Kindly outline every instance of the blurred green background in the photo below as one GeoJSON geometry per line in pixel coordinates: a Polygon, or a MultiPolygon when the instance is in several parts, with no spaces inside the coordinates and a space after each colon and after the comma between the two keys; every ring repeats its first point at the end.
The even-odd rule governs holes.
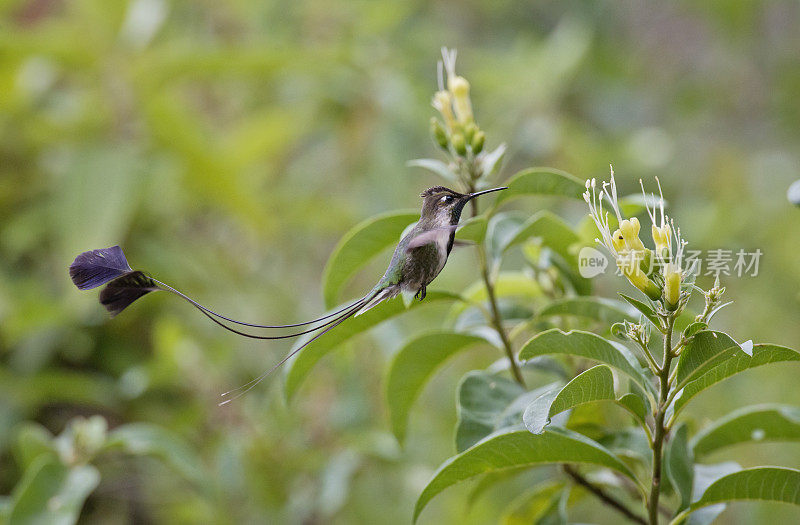
{"type": "MultiPolygon", "coordinates": [[[[792,0],[681,2],[492,1],[332,1],[6,0],[0,4],[0,494],[10,494],[23,472],[15,451],[22,422],[37,422],[56,434],[75,416],[102,415],[112,428],[131,421],[157,424],[185,443],[182,454],[198,472],[189,477],[158,457],[105,454],[95,462],[103,478],[80,514],[84,523],[409,523],[414,500],[437,465],[452,454],[455,384],[466,369],[490,364],[498,356],[474,354],[453,360],[427,390],[412,416],[409,441],[401,450],[389,432],[382,400],[382,369],[404,332],[422,330],[435,316],[413,315],[380,327],[326,359],[287,407],[276,375],[231,406],[217,408],[218,395],[271,366],[290,345],[243,340],[217,329],[176,298],[154,293],[110,322],[92,293],[79,293],[70,282],[66,267],[80,251],[121,244],[130,262],[231,316],[258,321],[291,322],[321,313],[320,277],[327,257],[341,235],[361,220],[384,210],[419,207],[419,191],[441,182],[405,161],[437,154],[427,134],[440,46],[459,48],[459,72],[470,79],[476,113],[491,148],[504,141],[510,146],[502,178],[530,165],[551,165],[584,178],[605,176],[612,162],[624,192],[638,191],[638,179],[658,176],[690,248],[763,250],[759,276],[723,281],[734,304],[719,315],[719,328],[738,338],[799,347],[800,211],[786,202],[786,189],[800,174],[800,4],[792,0]]],[[[746,403],[797,401],[797,364],[755,369],[704,394],[691,409],[700,424],[746,403]]],[[[496,491],[465,508],[465,487],[449,490],[422,515],[425,523],[485,523],[495,520],[512,495],[496,491]]],[[[724,456],[742,463],[800,465],[800,445],[784,444],[735,448],[724,456]]],[[[720,523],[753,523],[768,519],[797,520],[797,510],[773,505],[731,505],[720,523]]],[[[456,290],[478,278],[473,253],[458,253],[434,287],[456,290]]],[[[515,205],[529,213],[548,205],[575,224],[586,211],[580,204],[528,200],[515,205]]],[[[356,297],[382,273],[381,259],[351,283],[348,296],[356,297]]],[[[609,279],[597,288],[608,296],[625,287],[622,280],[609,279]]],[[[598,520],[590,505],[578,508],[576,518],[598,520]]]]}

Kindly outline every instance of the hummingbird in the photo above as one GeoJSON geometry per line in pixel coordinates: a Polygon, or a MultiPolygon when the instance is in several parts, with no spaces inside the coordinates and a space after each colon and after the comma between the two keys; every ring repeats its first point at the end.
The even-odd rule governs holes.
{"type": "Polygon", "coordinates": [[[268,371],[252,381],[223,395],[238,394],[221,404],[231,401],[247,392],[306,346],[351,317],[359,315],[403,292],[414,293],[415,299],[424,300],[427,287],[441,272],[455,243],[455,232],[465,205],[477,196],[506,189],[501,187],[463,194],[442,186],[435,186],[420,193],[423,202],[419,220],[407,234],[402,237],[393,253],[387,269],[375,286],[363,297],[331,313],[312,320],[291,324],[271,325],[243,322],[220,314],[206,307],[180,291],[139,270],[132,270],[120,246],[83,252],[77,256],[68,269],[72,280],[81,291],[106,285],[99,295],[100,302],[114,317],[139,298],[153,291],[168,291],[187,301],[212,321],[226,330],[247,338],[269,340],[287,339],[314,333],[316,334],[287,355],[268,371]],[[251,333],[245,329],[279,329],[302,328],[295,332],[279,335],[266,335],[251,333]]]}

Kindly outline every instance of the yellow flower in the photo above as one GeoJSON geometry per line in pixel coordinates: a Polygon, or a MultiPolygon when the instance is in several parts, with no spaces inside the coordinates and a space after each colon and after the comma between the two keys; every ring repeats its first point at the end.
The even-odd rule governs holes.
{"type": "Polygon", "coordinates": [[[680,301],[680,289],[682,274],[680,267],[672,263],[669,263],[665,265],[663,273],[665,281],[664,294],[665,303],[668,309],[673,310],[677,308],[680,301]]]}
{"type": "Polygon", "coordinates": [[[433,98],[432,105],[442,116],[450,132],[454,131],[456,124],[456,120],[452,110],[453,99],[452,94],[448,91],[443,90],[436,92],[433,98]]]}

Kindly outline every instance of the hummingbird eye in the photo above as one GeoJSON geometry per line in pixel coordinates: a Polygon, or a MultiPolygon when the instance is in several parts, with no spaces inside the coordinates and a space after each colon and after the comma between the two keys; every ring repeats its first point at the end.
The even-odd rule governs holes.
{"type": "Polygon", "coordinates": [[[454,197],[450,195],[446,195],[441,198],[440,201],[443,204],[449,204],[453,202],[454,198],[454,197]]]}

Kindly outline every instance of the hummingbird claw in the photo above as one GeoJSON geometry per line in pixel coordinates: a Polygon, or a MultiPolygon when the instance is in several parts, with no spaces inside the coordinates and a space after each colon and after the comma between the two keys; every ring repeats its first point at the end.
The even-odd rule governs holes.
{"type": "Polygon", "coordinates": [[[420,301],[422,301],[426,296],[426,286],[422,286],[415,295],[414,297],[420,301]]]}

